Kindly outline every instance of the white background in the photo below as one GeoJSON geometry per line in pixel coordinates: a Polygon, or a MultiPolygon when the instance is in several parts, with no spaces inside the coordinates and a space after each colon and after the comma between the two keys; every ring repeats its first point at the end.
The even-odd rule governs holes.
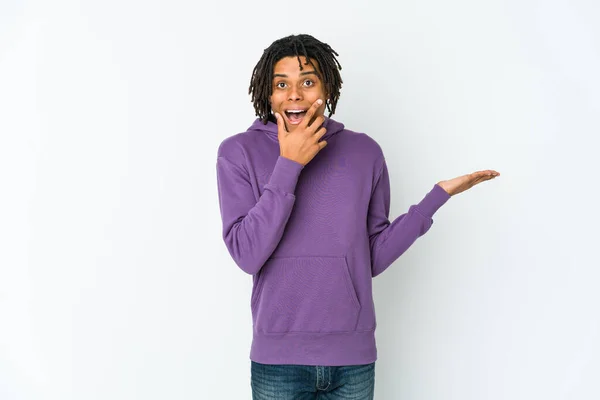
{"type": "Polygon", "coordinates": [[[310,33],[339,51],[344,84],[335,119],[378,140],[387,158],[392,183],[392,220],[421,199],[435,182],[482,169],[496,169],[503,175],[452,198],[435,216],[434,227],[374,282],[379,356],[376,366],[376,398],[409,400],[600,399],[600,363],[598,162],[600,94],[600,8],[598,1],[466,0],[279,2],[225,2],[122,0],[21,2],[2,0],[0,14],[0,400],[43,399],[250,399],[250,278],[233,263],[223,243],[216,187],[216,150],[222,139],[246,129],[255,117],[247,92],[252,68],[270,42],[293,33],[310,33]]]}

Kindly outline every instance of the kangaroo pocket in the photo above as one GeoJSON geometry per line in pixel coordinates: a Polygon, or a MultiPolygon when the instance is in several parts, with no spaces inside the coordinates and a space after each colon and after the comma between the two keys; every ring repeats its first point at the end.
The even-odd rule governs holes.
{"type": "Polygon", "coordinates": [[[255,330],[268,333],[301,332],[331,332],[354,331],[357,323],[360,306],[348,269],[346,257],[291,257],[289,258],[270,258],[262,268],[252,298],[252,311],[255,330]]]}

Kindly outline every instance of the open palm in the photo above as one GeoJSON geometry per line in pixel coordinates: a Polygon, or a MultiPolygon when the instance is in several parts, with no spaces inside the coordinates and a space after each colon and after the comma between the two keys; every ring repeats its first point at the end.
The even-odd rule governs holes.
{"type": "Polygon", "coordinates": [[[438,185],[442,187],[446,192],[452,196],[467,190],[476,185],[480,183],[485,181],[490,180],[500,175],[499,172],[492,170],[484,170],[482,171],[477,171],[470,174],[465,175],[461,176],[448,180],[438,182],[438,185]]]}

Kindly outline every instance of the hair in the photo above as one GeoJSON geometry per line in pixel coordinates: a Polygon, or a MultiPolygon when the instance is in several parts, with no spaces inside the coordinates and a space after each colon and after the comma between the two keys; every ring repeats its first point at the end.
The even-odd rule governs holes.
{"type": "Polygon", "coordinates": [[[249,90],[256,114],[265,125],[269,119],[274,120],[271,114],[270,96],[272,96],[274,67],[277,62],[285,57],[294,56],[298,59],[300,70],[304,70],[300,56],[304,56],[307,61],[304,65],[312,65],[319,77],[324,83],[324,87],[327,94],[326,106],[330,117],[335,111],[343,81],[339,72],[342,68],[336,57],[339,54],[328,45],[307,34],[291,35],[277,40],[264,50],[262,56],[254,68],[250,83],[249,90]],[[319,68],[314,65],[313,59],[317,61],[319,68]]]}

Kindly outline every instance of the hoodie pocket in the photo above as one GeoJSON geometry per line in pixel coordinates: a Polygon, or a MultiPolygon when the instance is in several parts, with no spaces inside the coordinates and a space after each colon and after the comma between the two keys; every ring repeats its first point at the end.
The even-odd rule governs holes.
{"type": "Polygon", "coordinates": [[[349,272],[346,257],[291,257],[289,258],[272,258],[262,267],[252,299],[252,310],[254,326],[257,331],[268,333],[303,332],[331,332],[354,331],[357,323],[360,306],[349,272]]]}

